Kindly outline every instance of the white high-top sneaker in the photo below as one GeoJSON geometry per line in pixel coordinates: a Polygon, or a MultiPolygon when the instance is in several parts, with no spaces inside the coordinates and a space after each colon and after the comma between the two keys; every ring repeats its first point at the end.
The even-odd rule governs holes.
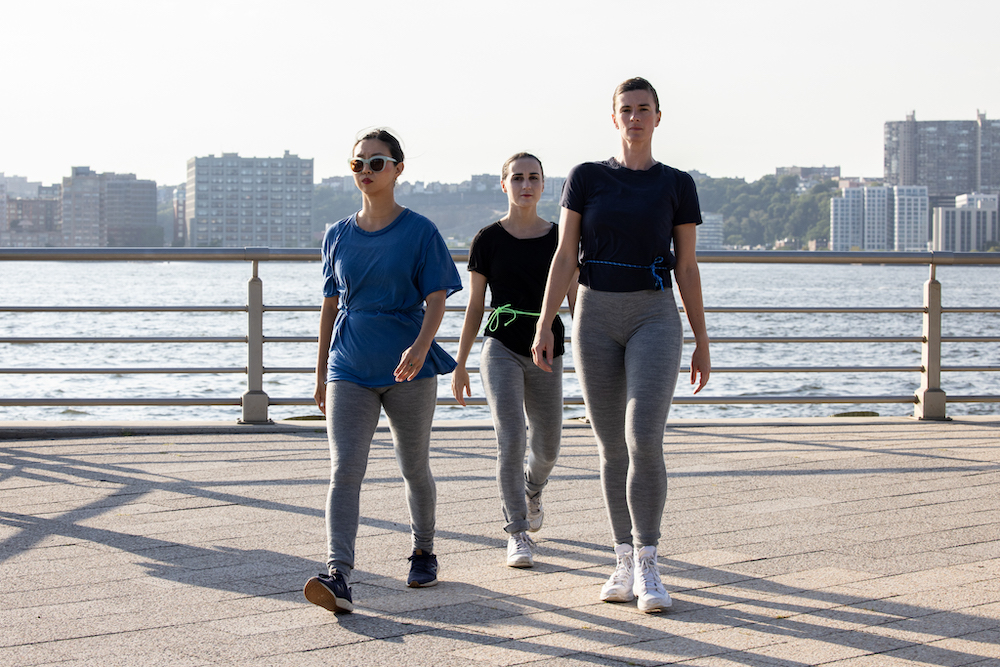
{"type": "Polygon", "coordinates": [[[657,559],[657,550],[655,546],[644,546],[639,549],[636,555],[635,574],[633,588],[633,593],[638,600],[637,605],[639,610],[649,613],[658,612],[668,608],[672,605],[672,601],[661,581],[657,559]]]}
{"type": "Polygon", "coordinates": [[[600,600],[608,602],[627,602],[633,600],[635,596],[633,592],[634,572],[633,550],[632,545],[624,543],[615,545],[616,563],[616,570],[602,587],[600,600]]]}

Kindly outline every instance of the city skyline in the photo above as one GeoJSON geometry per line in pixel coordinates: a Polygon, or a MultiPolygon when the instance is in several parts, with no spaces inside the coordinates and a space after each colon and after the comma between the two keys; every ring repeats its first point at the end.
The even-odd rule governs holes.
{"type": "Polygon", "coordinates": [[[846,176],[882,176],[883,126],[916,110],[919,119],[973,120],[978,112],[1000,116],[1000,91],[995,88],[991,42],[969,38],[968,20],[991,26],[1000,16],[997,3],[956,1],[944,13],[929,2],[840,3],[834,8],[789,2],[659,3],[628,11],[597,2],[549,2],[530,8],[495,6],[490,10],[451,1],[423,5],[385,0],[373,21],[368,7],[302,1],[283,3],[213,1],[152,6],[108,0],[91,3],[17,3],[5,8],[5,21],[12,27],[0,48],[10,67],[8,90],[29,92],[3,110],[4,131],[0,136],[0,171],[47,183],[58,183],[74,165],[135,175],[167,185],[183,183],[187,159],[207,154],[279,155],[286,151],[315,158],[316,179],[347,174],[346,159],[357,132],[378,123],[397,129],[408,151],[404,181],[459,182],[474,174],[497,173],[504,158],[520,149],[537,152],[551,175],[564,175],[573,164],[614,155],[619,145],[611,120],[611,90],[624,78],[641,74],[657,87],[664,110],[653,153],[667,164],[713,176],[757,179],[780,166],[839,165],[846,176]]]}

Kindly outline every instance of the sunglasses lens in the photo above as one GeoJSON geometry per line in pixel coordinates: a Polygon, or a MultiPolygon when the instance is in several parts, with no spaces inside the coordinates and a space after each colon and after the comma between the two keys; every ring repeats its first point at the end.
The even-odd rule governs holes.
{"type": "Polygon", "coordinates": [[[349,165],[352,172],[359,173],[363,170],[364,166],[363,162],[359,159],[353,159],[349,161],[349,165]]]}
{"type": "Polygon", "coordinates": [[[378,172],[382,171],[386,163],[386,160],[379,158],[371,158],[369,163],[373,172],[378,172]]]}

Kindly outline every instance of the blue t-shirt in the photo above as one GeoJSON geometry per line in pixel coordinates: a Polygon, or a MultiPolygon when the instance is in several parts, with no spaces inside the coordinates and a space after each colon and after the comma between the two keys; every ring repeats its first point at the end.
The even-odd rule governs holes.
{"type": "Polygon", "coordinates": [[[602,162],[588,162],[573,167],[567,176],[561,199],[561,206],[581,214],[580,283],[600,291],[623,292],[670,288],[669,273],[675,263],[671,250],[673,227],[682,224],[701,224],[700,208],[694,181],[689,174],[660,163],[644,171],[627,169],[612,158],[602,162]]]}
{"type": "MultiPolygon", "coordinates": [[[[322,248],[325,297],[339,296],[339,310],[334,325],[329,357],[327,381],[347,380],[363,386],[382,387],[396,384],[393,373],[404,350],[413,344],[421,329],[424,313],[424,299],[431,293],[444,289],[448,297],[463,287],[454,261],[435,225],[425,217],[406,208],[392,223],[377,232],[366,232],[358,226],[355,214],[334,224],[326,232],[322,248]]],[[[457,364],[436,342],[431,347],[416,380],[452,372],[457,364]]]]}

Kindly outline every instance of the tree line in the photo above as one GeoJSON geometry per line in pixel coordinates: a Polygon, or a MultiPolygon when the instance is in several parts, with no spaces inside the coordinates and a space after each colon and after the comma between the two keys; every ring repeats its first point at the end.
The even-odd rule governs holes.
{"type": "MultiPolygon", "coordinates": [[[[792,238],[804,243],[810,240],[829,238],[830,199],[838,194],[837,184],[833,180],[822,182],[803,193],[796,192],[799,182],[797,176],[766,176],[750,183],[738,178],[701,178],[697,184],[702,211],[722,214],[724,218],[724,243],[733,246],[772,246],[778,240],[792,238]]],[[[506,197],[500,192],[480,195],[416,195],[399,198],[400,202],[426,215],[436,223],[444,236],[469,241],[478,229],[496,219],[506,208],[506,197]]],[[[312,215],[315,229],[320,230],[359,209],[361,204],[360,192],[354,190],[345,193],[326,189],[316,189],[313,194],[312,215]]],[[[539,214],[548,219],[557,220],[559,212],[556,200],[546,200],[539,204],[539,214]]]]}

